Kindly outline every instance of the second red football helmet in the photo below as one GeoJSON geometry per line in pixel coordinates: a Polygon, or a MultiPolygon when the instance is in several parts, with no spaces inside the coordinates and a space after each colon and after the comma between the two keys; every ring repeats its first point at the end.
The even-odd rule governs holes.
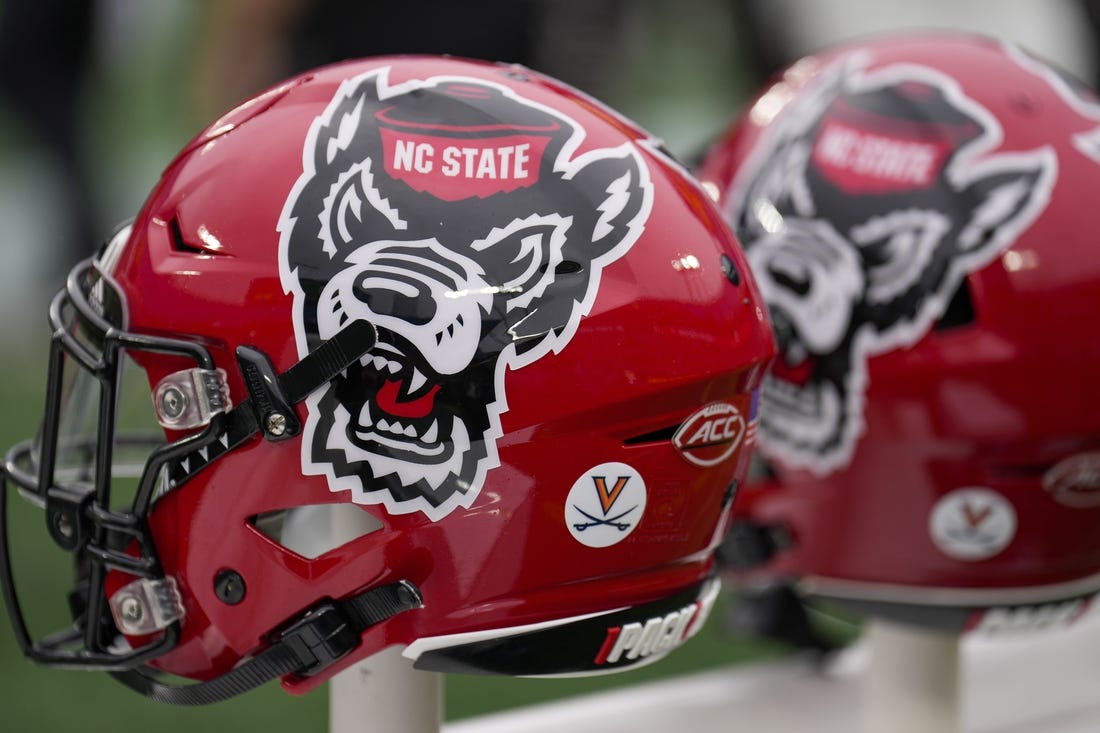
{"type": "Polygon", "coordinates": [[[1028,624],[1078,614],[1100,586],[1100,389],[1095,375],[1100,368],[1100,221],[1093,198],[1100,178],[1100,104],[1090,88],[1018,48],[979,36],[947,33],[908,33],[869,38],[802,59],[767,87],[708,154],[698,173],[720,191],[722,204],[744,245],[773,320],[779,354],[761,394],[760,446],[771,473],[743,491],[735,509],[765,557],[760,573],[771,579],[796,578],[809,595],[841,600],[856,608],[945,628],[1028,624]]]}

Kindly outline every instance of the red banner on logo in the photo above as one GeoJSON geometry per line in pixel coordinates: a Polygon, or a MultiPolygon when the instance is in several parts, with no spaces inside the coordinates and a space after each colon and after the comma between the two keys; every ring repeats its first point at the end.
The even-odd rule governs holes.
{"type": "Polygon", "coordinates": [[[550,138],[539,136],[518,134],[473,138],[457,138],[413,133],[380,128],[385,156],[385,169],[393,177],[403,181],[415,190],[429,193],[443,200],[454,201],[472,197],[485,198],[501,192],[508,192],[537,183],[542,156],[550,138]]]}
{"type": "Polygon", "coordinates": [[[812,155],[814,163],[821,173],[846,192],[854,194],[879,194],[927,188],[935,184],[939,177],[941,169],[952,148],[950,141],[934,135],[916,136],[868,130],[833,119],[824,124],[815,141],[812,155]]]}

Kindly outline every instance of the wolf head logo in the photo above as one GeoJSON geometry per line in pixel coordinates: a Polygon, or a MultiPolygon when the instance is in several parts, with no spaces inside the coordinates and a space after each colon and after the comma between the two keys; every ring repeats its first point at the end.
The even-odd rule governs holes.
{"type": "Polygon", "coordinates": [[[295,333],[300,354],[331,336],[352,319],[368,319],[379,331],[379,345],[360,363],[307,400],[308,415],[303,437],[303,471],[327,476],[331,490],[349,490],[357,503],[383,503],[391,513],[422,512],[434,520],[474,501],[489,470],[499,465],[495,444],[501,433],[500,415],[506,410],[505,374],[566,346],[595,300],[603,268],[625,254],[642,232],[653,201],[648,169],[633,143],[576,154],[585,131],[573,120],[502,85],[472,78],[436,77],[390,85],[386,68],[345,81],[310,129],[303,152],[303,172],[287,199],[279,224],[281,277],[285,290],[293,295],[295,333]]]}
{"type": "Polygon", "coordinates": [[[819,82],[778,119],[765,142],[742,167],[731,189],[732,219],[769,307],[780,353],[761,395],[761,447],[765,455],[823,474],[847,464],[861,432],[867,358],[917,341],[942,317],[965,276],[990,262],[1040,215],[1049,200],[1057,169],[1054,151],[1046,147],[1024,152],[998,152],[1004,132],[995,116],[967,95],[952,78],[926,67],[900,64],[866,72],[864,59],[853,57],[822,74],[819,82]]]}

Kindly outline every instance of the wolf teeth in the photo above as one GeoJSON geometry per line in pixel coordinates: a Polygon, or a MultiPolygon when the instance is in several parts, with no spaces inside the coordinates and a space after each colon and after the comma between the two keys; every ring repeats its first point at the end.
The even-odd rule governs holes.
{"type": "Polygon", "coordinates": [[[360,413],[360,428],[371,428],[371,430],[360,430],[356,433],[364,438],[369,438],[370,434],[380,435],[386,433],[401,437],[414,439],[426,444],[433,444],[437,442],[439,430],[438,420],[433,420],[427,429],[422,435],[418,434],[416,427],[412,424],[405,425],[399,421],[390,421],[382,417],[375,424],[372,419],[368,408],[365,404],[360,413]]]}
{"type": "Polygon", "coordinates": [[[408,391],[409,394],[413,394],[418,391],[421,387],[427,383],[427,378],[417,369],[413,366],[411,376],[409,380],[408,391]]]}
{"type": "Polygon", "coordinates": [[[388,359],[380,355],[366,355],[360,359],[361,365],[365,366],[370,365],[376,370],[381,373],[389,372],[391,374],[395,374],[401,370],[401,365],[396,361],[388,359]]]}
{"type": "Polygon", "coordinates": [[[422,441],[426,443],[434,443],[438,438],[438,420],[433,420],[430,426],[421,438],[422,441]]]}

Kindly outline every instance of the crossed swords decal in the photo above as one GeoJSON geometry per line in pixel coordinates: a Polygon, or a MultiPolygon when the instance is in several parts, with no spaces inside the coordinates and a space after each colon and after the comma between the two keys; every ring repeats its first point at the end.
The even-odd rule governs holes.
{"type": "Polygon", "coordinates": [[[601,519],[586,512],[575,504],[574,509],[591,521],[585,522],[578,522],[573,525],[577,531],[583,531],[590,527],[600,525],[608,525],[614,527],[620,531],[624,531],[631,526],[629,523],[617,521],[627,514],[634,510],[637,506],[632,507],[626,511],[611,517],[601,519]]]}
{"type": "Polygon", "coordinates": [[[580,508],[577,504],[573,504],[574,509],[590,521],[584,522],[574,522],[573,527],[578,531],[583,531],[591,527],[604,525],[613,527],[620,531],[625,531],[632,525],[628,522],[619,521],[625,516],[637,508],[637,504],[622,512],[610,517],[606,516],[628,482],[628,477],[618,477],[613,488],[608,489],[606,477],[594,476],[593,480],[605,517],[598,517],[580,508]]]}

